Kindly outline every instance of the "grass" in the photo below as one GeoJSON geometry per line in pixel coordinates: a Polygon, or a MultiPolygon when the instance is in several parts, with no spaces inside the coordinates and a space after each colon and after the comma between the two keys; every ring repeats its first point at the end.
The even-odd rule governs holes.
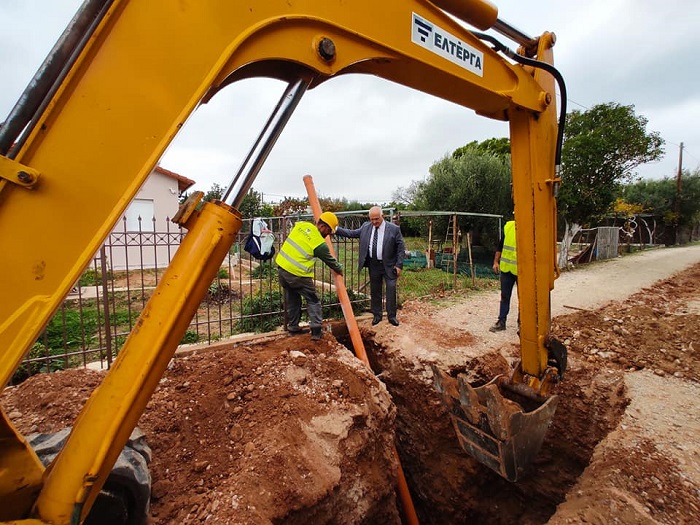
{"type": "Polygon", "coordinates": [[[450,291],[470,290],[477,291],[495,289],[499,289],[499,282],[495,275],[491,277],[476,277],[473,282],[470,275],[458,274],[456,280],[456,288],[453,274],[437,269],[418,268],[420,269],[405,269],[402,273],[398,283],[399,303],[428,296],[438,296],[450,291]]]}

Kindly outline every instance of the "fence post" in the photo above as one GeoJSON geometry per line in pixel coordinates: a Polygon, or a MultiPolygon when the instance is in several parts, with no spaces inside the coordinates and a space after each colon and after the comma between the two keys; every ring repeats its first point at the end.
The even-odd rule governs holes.
{"type": "Polygon", "coordinates": [[[457,216],[456,214],[452,216],[453,228],[453,237],[452,241],[453,251],[453,290],[457,290],[457,255],[458,257],[457,248],[457,238],[458,234],[457,229],[457,216]]]}
{"type": "Polygon", "coordinates": [[[112,328],[108,292],[108,273],[106,259],[106,250],[104,242],[100,249],[101,278],[102,284],[102,292],[103,306],[105,318],[105,341],[107,352],[107,362],[108,368],[111,368],[112,360],[111,349],[112,351],[112,328]]]}

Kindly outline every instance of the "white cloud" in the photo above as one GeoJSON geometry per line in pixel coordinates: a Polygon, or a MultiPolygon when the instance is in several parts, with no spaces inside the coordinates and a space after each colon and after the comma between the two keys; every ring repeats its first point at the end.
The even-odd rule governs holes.
{"type": "MultiPolygon", "coordinates": [[[[694,169],[700,156],[700,75],[694,59],[700,40],[694,25],[700,18],[700,4],[692,0],[668,0],[660,4],[649,0],[530,0],[498,0],[499,18],[533,36],[547,30],[556,32],[555,61],[566,80],[570,99],[569,109],[584,109],[598,103],[613,102],[635,105],[636,111],[648,119],[648,130],[659,131],[667,143],[667,153],[663,161],[639,169],[645,177],[672,176],[677,169],[678,143],[684,142],[686,149],[684,167],[694,169]]],[[[272,199],[305,195],[301,176],[311,174],[321,195],[381,203],[389,200],[397,188],[425,178],[431,163],[470,141],[508,135],[507,124],[476,116],[474,112],[425,94],[372,77],[351,76],[330,80],[305,95],[253,185],[272,199]]],[[[232,179],[285,87],[278,81],[257,79],[227,87],[208,104],[197,109],[161,159],[163,166],[198,181],[197,189],[207,190],[215,181],[224,187],[232,179]]],[[[0,118],[6,116],[82,1],[78,0],[24,0],[20,2],[0,2],[0,70],[4,71],[0,94],[0,118]]],[[[514,49],[517,45],[497,36],[514,49]]]]}

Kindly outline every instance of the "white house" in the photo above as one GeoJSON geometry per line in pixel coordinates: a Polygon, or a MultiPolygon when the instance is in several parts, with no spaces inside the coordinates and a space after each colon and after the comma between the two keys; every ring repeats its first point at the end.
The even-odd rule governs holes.
{"type": "Polygon", "coordinates": [[[179,226],[169,221],[178,210],[180,195],[193,185],[195,181],[157,165],[137,193],[127,209],[122,220],[119,221],[105,243],[105,253],[109,268],[113,270],[166,267],[180,243],[181,234],[179,226]]]}

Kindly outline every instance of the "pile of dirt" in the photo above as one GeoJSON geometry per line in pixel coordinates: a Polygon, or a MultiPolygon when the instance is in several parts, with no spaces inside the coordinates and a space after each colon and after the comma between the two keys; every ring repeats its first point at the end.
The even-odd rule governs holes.
{"type": "MultiPolygon", "coordinates": [[[[421,524],[478,523],[491,524],[630,523],[692,523],[700,513],[700,416],[695,405],[700,393],[700,264],[625,299],[556,316],[552,330],[569,348],[569,363],[565,380],[558,386],[559,406],[536,461],[526,478],[511,484],[461,451],[448,414],[435,390],[431,366],[486,379],[509,371],[519,357],[519,342],[513,326],[498,335],[487,332],[497,306],[497,293],[450,295],[439,301],[405,303],[400,313],[401,326],[360,324],[376,377],[329,333],[321,342],[312,342],[308,336],[275,335],[253,344],[221,344],[173,360],[139,423],[153,449],[151,523],[334,523],[400,524],[401,506],[395,493],[397,470],[395,444],[421,524]]],[[[2,393],[1,404],[22,433],[52,432],[71,424],[90,392],[104,375],[88,369],[36,376],[2,393]]]]}
{"type": "MultiPolygon", "coordinates": [[[[397,462],[393,453],[395,408],[383,384],[350,352],[327,335],[325,340],[314,343],[306,336],[272,338],[262,344],[223,348],[174,359],[139,422],[153,451],[151,524],[194,523],[399,523],[395,496],[397,462]]],[[[5,390],[1,401],[21,433],[50,433],[72,424],[79,410],[105,373],[84,369],[34,376],[19,386],[5,390]]]]}

